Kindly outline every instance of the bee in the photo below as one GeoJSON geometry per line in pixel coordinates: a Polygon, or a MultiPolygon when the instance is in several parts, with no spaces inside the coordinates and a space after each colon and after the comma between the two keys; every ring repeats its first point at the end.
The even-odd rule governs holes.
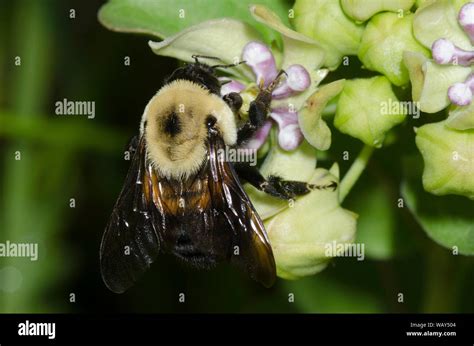
{"type": "Polygon", "coordinates": [[[273,90],[278,84],[283,72],[265,88],[261,86],[256,98],[249,104],[248,121],[241,125],[237,125],[237,113],[242,106],[242,97],[237,93],[231,93],[221,97],[221,83],[216,75],[216,67],[226,68],[237,65],[209,65],[201,62],[198,58],[214,58],[203,56],[193,56],[195,61],[177,69],[167,78],[164,85],[148,103],[143,114],[138,135],[130,142],[129,149],[132,155],[130,167],[102,238],[100,249],[100,262],[102,278],[109,289],[116,293],[122,293],[132,286],[161,253],[172,254],[194,267],[208,269],[215,267],[219,262],[230,262],[247,272],[250,277],[267,287],[272,286],[276,279],[276,267],[271,245],[262,221],[242,186],[244,181],[273,196],[288,200],[308,192],[316,186],[296,181],[287,181],[275,176],[264,178],[256,167],[244,162],[228,162],[217,153],[224,148],[239,148],[248,141],[263,124],[268,115],[273,90]]]}

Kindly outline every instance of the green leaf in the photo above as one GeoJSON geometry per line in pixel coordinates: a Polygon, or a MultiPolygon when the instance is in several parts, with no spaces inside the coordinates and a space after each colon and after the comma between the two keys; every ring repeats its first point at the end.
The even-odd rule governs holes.
{"type": "Polygon", "coordinates": [[[462,196],[447,196],[441,197],[433,195],[424,191],[421,182],[421,158],[417,156],[406,160],[405,165],[406,177],[402,185],[402,195],[409,209],[423,228],[429,237],[439,244],[452,250],[457,248],[460,254],[467,255],[474,255],[474,202],[462,196]]]}
{"type": "Polygon", "coordinates": [[[283,0],[228,0],[224,1],[202,0],[111,0],[100,8],[98,15],[100,22],[109,29],[115,31],[147,34],[161,38],[171,36],[188,27],[210,19],[226,17],[242,20],[256,28],[261,32],[266,42],[269,43],[277,38],[278,34],[265,26],[254,21],[249,12],[249,5],[257,3],[270,6],[286,25],[288,22],[288,11],[289,7],[287,1],[283,0]]]}

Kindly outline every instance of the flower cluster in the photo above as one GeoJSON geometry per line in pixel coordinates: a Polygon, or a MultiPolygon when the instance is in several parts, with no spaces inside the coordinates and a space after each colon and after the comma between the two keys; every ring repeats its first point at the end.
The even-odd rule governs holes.
{"type": "MultiPolygon", "coordinates": [[[[474,64],[474,50],[465,50],[455,45],[451,40],[444,38],[440,38],[433,43],[432,48],[432,53],[434,61],[439,64],[445,65],[449,64],[466,66],[470,66],[474,64]]],[[[453,104],[460,106],[468,106],[472,101],[474,90],[474,73],[471,73],[465,80],[464,82],[458,82],[449,87],[448,92],[448,97],[453,104]]],[[[458,16],[458,21],[461,26],[469,37],[472,44],[474,45],[474,3],[467,3],[460,9],[458,16]]]]}
{"type": "Polygon", "coordinates": [[[425,190],[436,195],[458,194],[474,199],[474,179],[472,179],[474,170],[474,104],[472,100],[474,88],[474,77],[472,68],[474,61],[473,41],[474,17],[474,3],[463,0],[437,0],[428,3],[417,10],[413,24],[414,34],[419,42],[431,49],[432,59],[427,58],[413,52],[405,52],[404,61],[410,73],[413,100],[419,102],[421,110],[427,113],[435,113],[447,109],[448,117],[444,121],[424,125],[416,129],[416,144],[422,155],[425,166],[422,179],[425,190]]]}

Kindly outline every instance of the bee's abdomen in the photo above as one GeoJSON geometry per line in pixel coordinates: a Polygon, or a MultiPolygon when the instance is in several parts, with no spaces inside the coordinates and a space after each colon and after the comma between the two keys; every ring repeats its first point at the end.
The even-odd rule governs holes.
{"type": "Polygon", "coordinates": [[[225,229],[214,223],[215,219],[209,214],[211,210],[200,212],[196,212],[188,214],[181,218],[176,217],[176,226],[170,234],[167,242],[169,251],[179,258],[199,268],[211,268],[220,262],[229,260],[231,254],[232,244],[232,234],[225,229]]]}
{"type": "Polygon", "coordinates": [[[190,180],[193,183],[183,182],[174,182],[166,184],[162,184],[161,191],[162,201],[166,206],[167,212],[173,215],[182,217],[186,215],[191,215],[197,212],[198,213],[210,208],[211,204],[211,197],[207,185],[207,180],[203,180],[198,177],[190,180]]]}

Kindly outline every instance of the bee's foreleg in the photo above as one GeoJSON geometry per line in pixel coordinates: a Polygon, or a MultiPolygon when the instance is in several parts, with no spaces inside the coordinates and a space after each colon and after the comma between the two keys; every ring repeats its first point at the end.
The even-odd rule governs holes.
{"type": "Polygon", "coordinates": [[[245,142],[253,137],[256,132],[264,123],[267,117],[269,111],[269,107],[271,100],[271,94],[267,95],[259,95],[255,100],[250,103],[249,111],[248,112],[249,116],[249,120],[238,130],[237,139],[237,145],[241,145],[245,142]]]}
{"type": "Polygon", "coordinates": [[[275,88],[278,84],[281,77],[285,73],[282,69],[273,82],[265,88],[261,88],[256,98],[250,104],[248,112],[249,120],[239,129],[237,138],[237,144],[240,145],[244,142],[252,138],[255,133],[264,123],[268,116],[270,110],[270,106],[272,99],[272,93],[275,88]]]}

